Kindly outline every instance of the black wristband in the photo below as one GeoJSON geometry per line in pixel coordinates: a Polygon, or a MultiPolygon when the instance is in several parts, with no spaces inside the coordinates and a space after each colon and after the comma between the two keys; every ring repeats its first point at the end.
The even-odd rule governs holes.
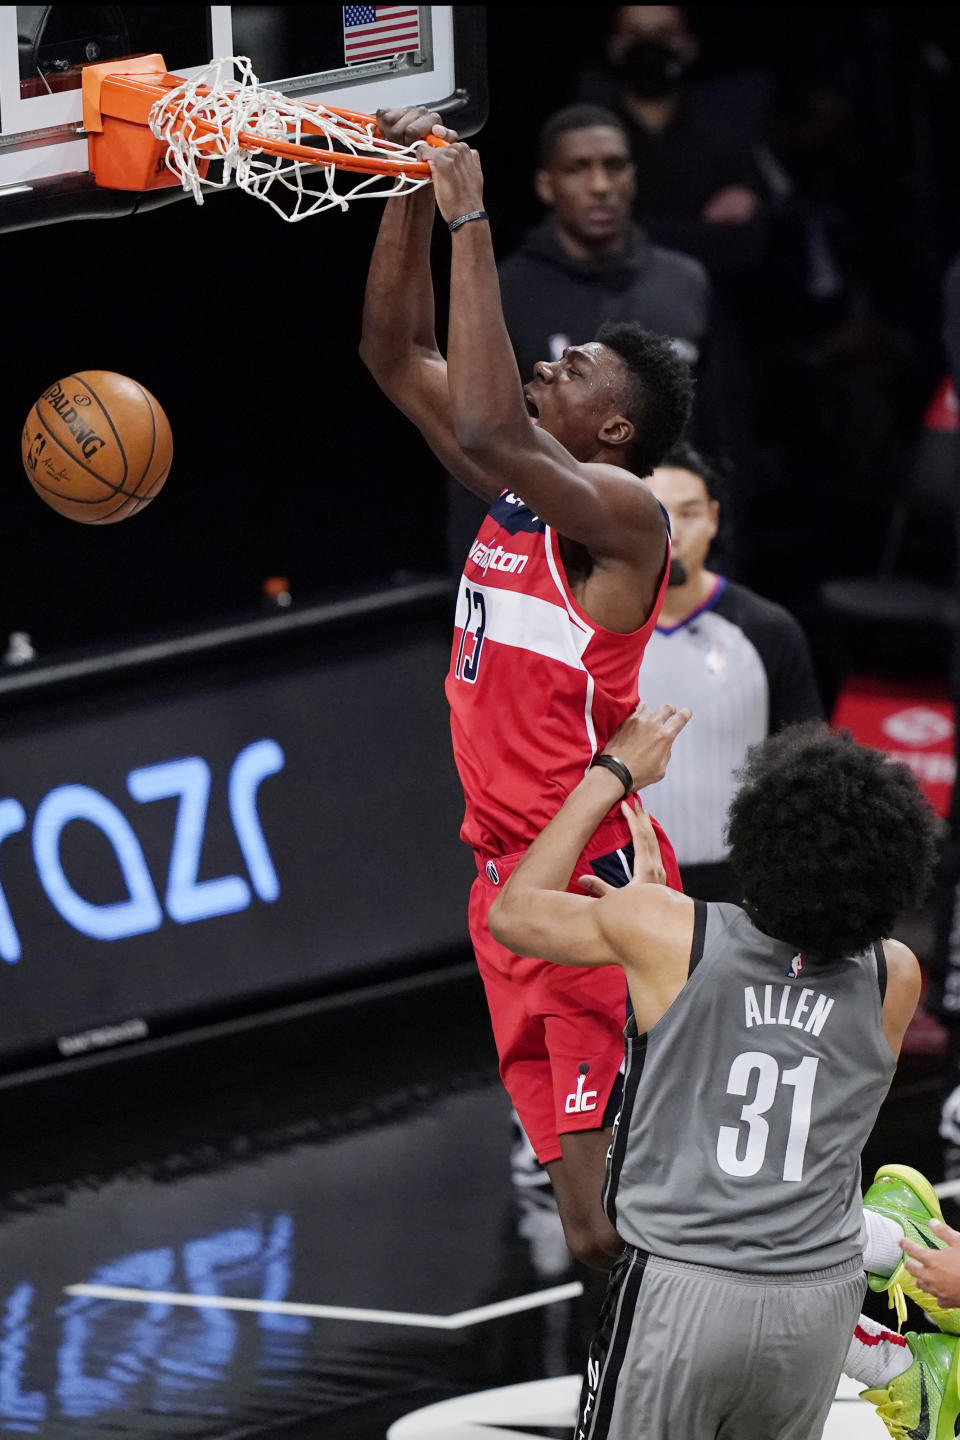
{"type": "Polygon", "coordinates": [[[485,220],[489,219],[488,213],[484,209],[479,209],[462,215],[449,222],[448,227],[451,233],[470,221],[479,220],[485,220]]]}
{"type": "Polygon", "coordinates": [[[624,788],[624,800],[634,791],[633,776],[625,763],[612,755],[604,754],[598,754],[592,761],[589,768],[600,767],[610,770],[620,781],[624,788]]]}

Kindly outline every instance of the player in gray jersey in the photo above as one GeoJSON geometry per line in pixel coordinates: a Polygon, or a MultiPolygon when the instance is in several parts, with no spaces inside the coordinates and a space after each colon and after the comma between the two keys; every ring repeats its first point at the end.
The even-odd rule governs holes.
{"type": "MultiPolygon", "coordinates": [[[[899,912],[918,901],[929,880],[934,854],[932,816],[908,770],[815,723],[789,728],[752,751],[730,811],[730,851],[746,897],[743,906],[706,904],[666,889],[650,823],[642,813],[625,806],[634,836],[636,881],[618,892],[595,880],[582,882],[593,898],[564,894],[577,856],[614,799],[662,776],[673,740],[690,714],[667,707],[628,720],[515,869],[490,913],[491,932],[503,943],[556,963],[623,967],[634,1011],[628,1032],[624,1097],[608,1160],[605,1208],[626,1243],[612,1275],[601,1326],[590,1353],[575,1435],[580,1440],[809,1440],[821,1435],[864,1294],[859,1154],[891,1081],[900,1044],[920,993],[919,964],[906,946],[887,937],[899,912]]],[[[940,1438],[960,1411],[956,1338],[939,1336],[944,1357],[940,1372],[923,1371],[927,1427],[891,1433],[940,1438]]]]}

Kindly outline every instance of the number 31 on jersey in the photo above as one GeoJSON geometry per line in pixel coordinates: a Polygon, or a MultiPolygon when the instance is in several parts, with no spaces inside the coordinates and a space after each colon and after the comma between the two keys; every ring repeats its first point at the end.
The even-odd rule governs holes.
{"type": "Polygon", "coordinates": [[[716,1149],[717,1161],[723,1171],[731,1176],[750,1177],[759,1172],[765,1160],[770,1128],[765,1116],[775,1104],[780,1086],[792,1088],[790,1123],[781,1175],[784,1181],[799,1182],[802,1178],[804,1158],[810,1127],[814,1085],[820,1060],[809,1055],[792,1068],[781,1071],[777,1060],[768,1053],[748,1051],[738,1055],[731,1064],[726,1094],[746,1097],[753,1088],[756,1074],[754,1099],[742,1107],[739,1126],[720,1126],[716,1149]]]}

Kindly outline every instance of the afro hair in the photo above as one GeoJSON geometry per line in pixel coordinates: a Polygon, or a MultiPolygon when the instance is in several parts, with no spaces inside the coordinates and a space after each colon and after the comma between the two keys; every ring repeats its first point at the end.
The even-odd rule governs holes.
{"type": "Polygon", "coordinates": [[[727,831],[731,863],[741,884],[748,911],[765,933],[793,944],[815,961],[853,956],[890,933],[897,916],[922,900],[931,882],[935,855],[935,818],[909,769],[887,760],[881,752],[858,745],[847,732],[832,732],[820,721],[788,727],[750,751],[729,811],[727,831]]]}

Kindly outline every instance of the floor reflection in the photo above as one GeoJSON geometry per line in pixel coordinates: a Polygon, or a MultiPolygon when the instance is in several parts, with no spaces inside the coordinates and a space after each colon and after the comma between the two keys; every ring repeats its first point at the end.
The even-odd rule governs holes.
{"type": "MultiPolygon", "coordinates": [[[[112,1074],[116,1105],[105,1094],[87,1110],[71,1095],[78,1119],[68,1127],[38,1116],[31,1093],[22,1090],[2,1118],[20,1117],[0,1185],[0,1434],[76,1440],[181,1436],[202,1440],[258,1435],[286,1440],[381,1440],[396,1418],[444,1398],[578,1372],[599,1306],[604,1282],[570,1263],[548,1188],[517,1144],[499,1081],[481,997],[469,984],[322,1020],[305,1027],[296,1044],[253,1037],[232,1068],[194,1056],[177,1086],[162,1065],[147,1087],[120,1066],[112,1074]],[[407,1313],[425,1322],[370,1321],[70,1295],[77,1283],[169,1293],[407,1313]],[[455,1330],[432,1328],[428,1320],[576,1283],[584,1288],[577,1298],[484,1319],[455,1330]]],[[[937,1172],[936,1114],[939,1080],[934,1066],[906,1068],[868,1150],[864,1168],[895,1158],[937,1172]]]]}

